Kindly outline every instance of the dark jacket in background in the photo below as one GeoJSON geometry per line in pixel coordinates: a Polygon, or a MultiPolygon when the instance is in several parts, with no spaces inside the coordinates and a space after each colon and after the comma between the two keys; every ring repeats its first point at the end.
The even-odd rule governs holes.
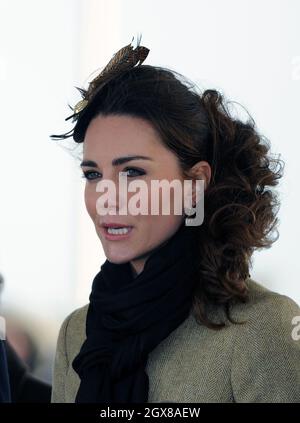
{"type": "Polygon", "coordinates": [[[11,402],[10,394],[10,390],[8,374],[7,361],[5,347],[5,341],[1,340],[0,341],[0,403],[9,402],[11,402]]]}
{"type": "Polygon", "coordinates": [[[29,374],[27,366],[22,361],[10,345],[6,341],[6,350],[11,396],[11,402],[22,403],[26,402],[29,403],[50,403],[51,397],[51,386],[48,384],[36,378],[29,374]]]}

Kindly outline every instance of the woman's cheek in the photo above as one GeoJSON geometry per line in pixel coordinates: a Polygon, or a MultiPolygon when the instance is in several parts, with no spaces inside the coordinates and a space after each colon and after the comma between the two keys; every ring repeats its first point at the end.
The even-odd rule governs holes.
{"type": "Polygon", "coordinates": [[[86,183],[84,194],[85,203],[87,211],[92,220],[94,221],[96,217],[96,203],[97,199],[94,191],[88,183],[86,183]]]}

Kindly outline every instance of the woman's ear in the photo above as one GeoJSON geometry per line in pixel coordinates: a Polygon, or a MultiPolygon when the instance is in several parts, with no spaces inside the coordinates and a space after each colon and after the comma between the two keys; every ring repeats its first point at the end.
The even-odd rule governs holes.
{"type": "Polygon", "coordinates": [[[192,167],[190,171],[192,176],[196,179],[200,179],[204,180],[205,185],[205,189],[206,189],[210,182],[211,176],[211,168],[208,162],[204,161],[199,161],[192,167]]]}
{"type": "Polygon", "coordinates": [[[204,161],[199,161],[191,168],[189,173],[190,173],[192,180],[192,203],[194,208],[197,200],[196,195],[196,180],[202,180],[204,181],[204,185],[203,189],[206,190],[210,182],[211,176],[211,168],[208,162],[204,161]]]}

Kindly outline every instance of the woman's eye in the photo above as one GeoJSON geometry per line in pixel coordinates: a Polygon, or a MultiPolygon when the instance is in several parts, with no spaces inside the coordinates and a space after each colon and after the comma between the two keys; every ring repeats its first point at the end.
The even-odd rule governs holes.
{"type": "MultiPolygon", "coordinates": [[[[84,171],[82,177],[88,180],[94,180],[100,177],[99,175],[101,175],[99,172],[95,171],[84,171]]],[[[140,176],[145,174],[145,172],[141,170],[133,168],[127,168],[123,171],[128,173],[126,174],[130,177],[140,176]],[[129,174],[129,173],[127,172],[131,171],[134,172],[129,174]]]]}
{"type": "Polygon", "coordinates": [[[87,171],[83,172],[83,173],[82,177],[88,180],[92,180],[98,178],[96,177],[99,177],[94,175],[99,175],[99,172],[93,171],[87,171]]]}
{"type": "Polygon", "coordinates": [[[127,168],[123,170],[129,172],[127,171],[131,171],[130,170],[132,171],[136,174],[127,175],[131,177],[144,175],[146,173],[143,171],[138,169],[132,168],[127,168]]]}

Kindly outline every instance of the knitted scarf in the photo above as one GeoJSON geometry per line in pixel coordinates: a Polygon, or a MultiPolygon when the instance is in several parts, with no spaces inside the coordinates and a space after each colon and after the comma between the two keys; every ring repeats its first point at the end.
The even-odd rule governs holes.
{"type": "Polygon", "coordinates": [[[86,321],[86,339],[72,364],[81,379],[75,401],[82,403],[111,403],[116,402],[133,403],[148,402],[149,377],[145,370],[149,353],[188,317],[192,304],[193,290],[196,280],[196,268],[197,256],[194,226],[187,226],[183,223],[169,239],[151,252],[146,261],[142,272],[134,278],[130,262],[115,264],[106,260],[93,281],[86,321]]]}

